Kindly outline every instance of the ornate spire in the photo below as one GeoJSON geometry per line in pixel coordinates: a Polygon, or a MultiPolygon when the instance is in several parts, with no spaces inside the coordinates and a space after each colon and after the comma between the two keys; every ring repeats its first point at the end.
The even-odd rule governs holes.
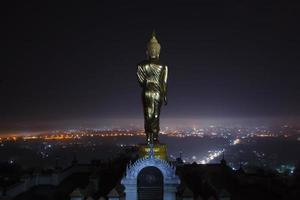
{"type": "Polygon", "coordinates": [[[156,38],[156,35],[155,28],[152,33],[152,37],[156,38]]]}
{"type": "Polygon", "coordinates": [[[225,154],[223,150],[222,160],[221,161],[221,165],[226,166],[227,164],[226,160],[225,159],[225,154]]]}

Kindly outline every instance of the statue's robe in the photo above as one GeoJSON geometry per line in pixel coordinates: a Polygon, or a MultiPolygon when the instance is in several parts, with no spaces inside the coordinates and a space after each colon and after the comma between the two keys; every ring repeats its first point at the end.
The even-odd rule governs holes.
{"type": "Polygon", "coordinates": [[[138,80],[142,88],[142,97],[144,112],[145,126],[145,130],[147,138],[147,143],[158,142],[159,124],[160,109],[163,102],[166,101],[167,85],[167,78],[168,70],[167,66],[162,65],[157,61],[151,61],[147,60],[138,64],[137,74],[138,80]]]}

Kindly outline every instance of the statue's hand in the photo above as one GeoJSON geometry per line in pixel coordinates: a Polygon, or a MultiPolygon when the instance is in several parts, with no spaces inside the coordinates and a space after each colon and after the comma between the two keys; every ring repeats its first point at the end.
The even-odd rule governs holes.
{"type": "Polygon", "coordinates": [[[164,104],[167,105],[167,97],[164,97],[164,104]]]}

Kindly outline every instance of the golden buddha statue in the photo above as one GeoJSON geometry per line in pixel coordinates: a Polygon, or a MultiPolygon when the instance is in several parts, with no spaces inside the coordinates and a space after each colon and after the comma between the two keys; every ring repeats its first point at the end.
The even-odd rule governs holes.
{"type": "Polygon", "coordinates": [[[158,135],[160,130],[159,125],[160,110],[162,104],[167,104],[167,86],[168,70],[167,66],[161,64],[159,60],[160,51],[161,47],[157,40],[154,31],[148,44],[146,53],[148,58],[138,64],[137,73],[138,80],[142,89],[142,96],[144,115],[144,124],[147,144],[153,144],[158,143],[158,135]]]}

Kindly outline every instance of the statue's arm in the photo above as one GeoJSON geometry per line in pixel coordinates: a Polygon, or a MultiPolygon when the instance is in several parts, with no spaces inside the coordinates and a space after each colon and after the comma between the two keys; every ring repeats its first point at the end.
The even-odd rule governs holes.
{"type": "Polygon", "coordinates": [[[139,64],[137,70],[137,75],[138,81],[142,87],[144,85],[145,75],[143,70],[141,66],[139,64]]]}
{"type": "Polygon", "coordinates": [[[164,97],[164,102],[166,106],[167,103],[167,88],[168,74],[168,68],[166,65],[165,67],[163,79],[163,83],[164,97]]]}

